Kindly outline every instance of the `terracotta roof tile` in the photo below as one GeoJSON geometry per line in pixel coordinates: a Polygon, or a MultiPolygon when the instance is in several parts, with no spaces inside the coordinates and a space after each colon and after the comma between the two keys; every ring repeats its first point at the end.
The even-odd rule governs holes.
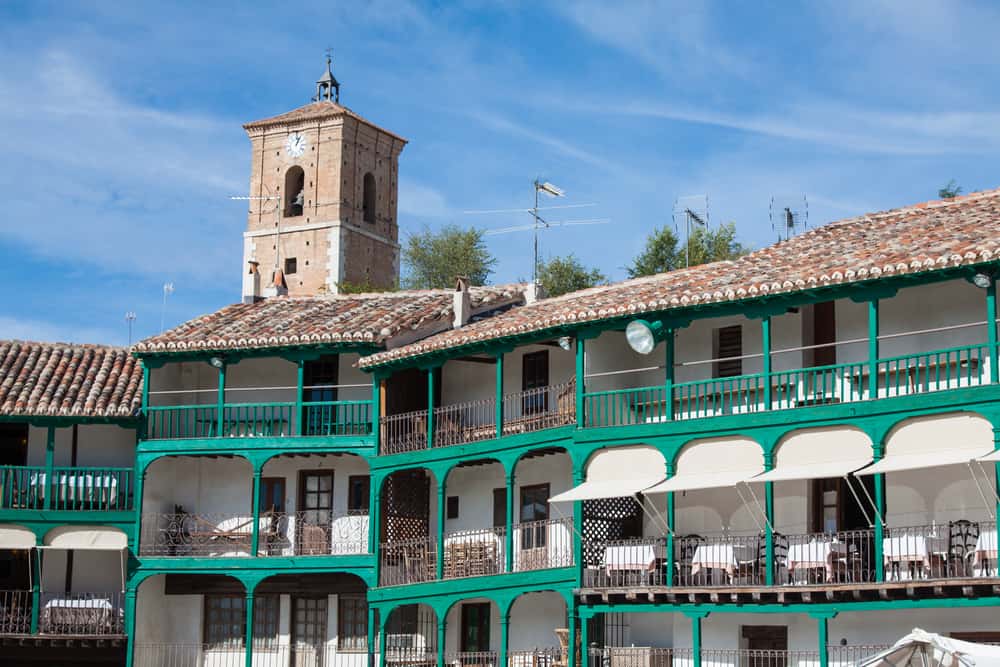
{"type": "MultiPolygon", "coordinates": [[[[235,304],[192,320],[161,334],[142,341],[133,347],[136,353],[181,352],[195,350],[218,351],[336,343],[365,343],[383,345],[395,336],[427,327],[451,326],[454,302],[452,290],[416,290],[372,294],[301,297],[276,297],[250,304],[235,304]]],[[[510,284],[484,287],[470,287],[470,295],[473,311],[523,302],[524,284],[510,284]]]]}
{"type": "Polygon", "coordinates": [[[246,123],[243,126],[245,130],[268,127],[278,125],[292,124],[310,120],[319,120],[344,115],[355,119],[407,143],[406,139],[371,122],[348,108],[330,100],[324,100],[311,103],[290,111],[268,118],[246,123]]]}
{"type": "Polygon", "coordinates": [[[0,415],[17,416],[129,417],[134,415],[141,403],[142,365],[123,348],[93,345],[10,341],[0,341],[0,415]]]}
{"type": "Polygon", "coordinates": [[[720,262],[617,283],[544,300],[407,345],[363,358],[360,365],[366,367],[445,349],[539,331],[551,328],[709,303],[726,302],[829,285],[857,282],[881,277],[931,271],[1000,259],[1000,190],[992,190],[947,200],[935,201],[830,223],[730,262],[720,262]]]}

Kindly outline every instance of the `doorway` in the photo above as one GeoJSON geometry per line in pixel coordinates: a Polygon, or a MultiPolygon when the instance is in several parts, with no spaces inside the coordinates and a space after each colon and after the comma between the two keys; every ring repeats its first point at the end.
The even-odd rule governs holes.
{"type": "Polygon", "coordinates": [[[321,667],[324,663],[324,648],[327,638],[328,600],[327,596],[295,596],[293,600],[292,644],[294,648],[293,667],[321,667]]]}
{"type": "Polygon", "coordinates": [[[298,530],[297,553],[303,555],[331,553],[331,544],[333,509],[333,496],[334,474],[333,470],[321,470],[319,471],[300,471],[299,476],[298,513],[296,518],[299,525],[298,530]]]}
{"type": "MultiPolygon", "coordinates": [[[[460,651],[464,653],[486,653],[490,651],[490,630],[491,602],[483,603],[463,603],[461,610],[461,632],[460,651]]],[[[487,664],[484,659],[483,664],[487,664]]]]}
{"type": "Polygon", "coordinates": [[[7,466],[24,466],[27,462],[27,456],[29,428],[27,424],[6,423],[0,425],[0,465],[7,466]]]}
{"type": "Polygon", "coordinates": [[[747,652],[740,664],[745,667],[784,667],[787,663],[788,638],[787,626],[754,626],[741,626],[741,645],[747,652]]]}
{"type": "Polygon", "coordinates": [[[277,555],[281,551],[282,531],[281,527],[286,509],[286,479],[282,477],[262,477],[260,481],[260,500],[259,509],[263,527],[264,548],[268,555],[277,555]]]}

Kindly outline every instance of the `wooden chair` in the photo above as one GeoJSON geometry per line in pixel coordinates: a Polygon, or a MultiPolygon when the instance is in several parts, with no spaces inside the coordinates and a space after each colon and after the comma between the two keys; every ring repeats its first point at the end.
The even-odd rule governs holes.
{"type": "Polygon", "coordinates": [[[966,577],[973,576],[973,560],[980,531],[978,523],[967,520],[962,519],[949,522],[948,550],[946,556],[946,563],[947,575],[953,577],[966,577]]]}
{"type": "Polygon", "coordinates": [[[678,538],[676,547],[678,556],[675,563],[678,573],[678,584],[682,586],[692,585],[692,563],[695,552],[699,546],[705,543],[705,538],[696,534],[689,534],[678,538]]]}

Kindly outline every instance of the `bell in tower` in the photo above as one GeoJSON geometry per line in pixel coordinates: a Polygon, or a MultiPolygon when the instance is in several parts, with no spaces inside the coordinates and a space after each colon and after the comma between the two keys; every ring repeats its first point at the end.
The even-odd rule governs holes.
{"type": "Polygon", "coordinates": [[[328,51],[327,58],[327,67],[326,71],[317,82],[317,90],[313,101],[333,101],[339,104],[339,83],[332,73],[331,64],[332,66],[332,58],[328,51]]]}

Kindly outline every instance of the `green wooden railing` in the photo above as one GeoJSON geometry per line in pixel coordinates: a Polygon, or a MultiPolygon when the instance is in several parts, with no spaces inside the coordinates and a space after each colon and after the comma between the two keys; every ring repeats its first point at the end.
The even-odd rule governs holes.
{"type": "Polygon", "coordinates": [[[44,467],[30,466],[2,466],[0,470],[0,509],[36,509],[112,511],[132,509],[132,469],[117,467],[54,467],[50,474],[44,467]]]}
{"type": "Polygon", "coordinates": [[[986,343],[878,359],[874,362],[859,362],[702,380],[674,384],[668,401],[666,385],[586,392],[584,396],[585,425],[589,427],[622,426],[819,405],[844,403],[988,384],[990,380],[986,371],[990,348],[986,343]]]}
{"type": "Polygon", "coordinates": [[[231,437],[279,437],[303,435],[310,436],[367,435],[372,432],[372,416],[371,401],[363,400],[344,401],[243,403],[225,403],[220,420],[218,405],[149,406],[146,410],[146,439],[177,439],[231,437]]]}

